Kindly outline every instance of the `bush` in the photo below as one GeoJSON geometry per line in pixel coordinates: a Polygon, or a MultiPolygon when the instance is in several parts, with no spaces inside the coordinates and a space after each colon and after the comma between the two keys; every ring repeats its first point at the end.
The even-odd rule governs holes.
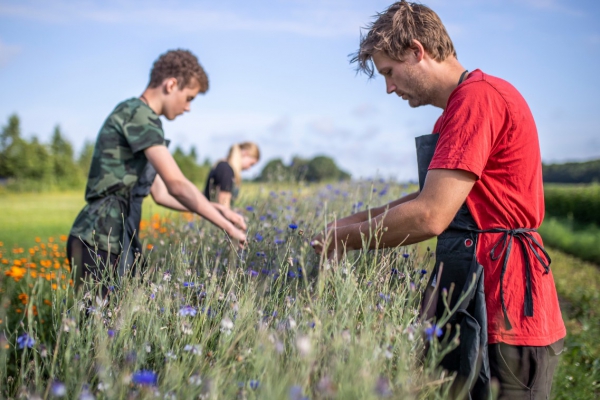
{"type": "Polygon", "coordinates": [[[592,184],[590,185],[545,185],[544,189],[546,213],[551,216],[562,218],[572,218],[579,223],[588,224],[593,223],[600,225],[600,184],[592,184]]]}

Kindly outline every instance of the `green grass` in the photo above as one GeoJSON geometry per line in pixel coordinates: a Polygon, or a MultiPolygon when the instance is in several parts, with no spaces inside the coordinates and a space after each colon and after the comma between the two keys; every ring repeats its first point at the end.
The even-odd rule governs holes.
{"type": "Polygon", "coordinates": [[[539,230],[540,233],[545,243],[559,249],[564,252],[576,256],[581,259],[587,261],[600,265],[600,228],[594,224],[584,225],[576,222],[571,218],[563,218],[547,217],[539,230]]]}
{"type": "MultiPolygon", "coordinates": [[[[421,359],[424,326],[416,325],[416,310],[424,280],[418,278],[420,269],[431,267],[424,248],[432,243],[381,252],[355,253],[342,265],[323,266],[318,281],[286,275],[301,266],[305,275],[320,264],[307,242],[313,232],[320,229],[335,209],[338,215],[348,213],[357,201],[375,205],[399,196],[406,189],[392,184],[387,196],[380,197],[367,185],[341,185],[339,194],[322,186],[282,187],[246,186],[238,207],[254,206],[255,212],[243,211],[249,220],[250,238],[260,231],[263,241],[250,240],[250,249],[242,255],[229,251],[223,234],[197,219],[192,226],[149,201],[144,206],[145,219],[156,211],[171,218],[163,225],[169,232],[158,237],[144,281],[129,278],[105,306],[97,302],[92,291],[86,300],[83,293],[75,297],[67,290],[50,290],[50,284],[62,280],[27,277],[16,282],[0,273],[0,346],[0,398],[14,397],[18,391],[44,396],[54,378],[65,383],[71,399],[77,397],[87,386],[97,398],[147,398],[158,392],[161,397],[192,398],[204,393],[209,398],[287,398],[293,386],[311,398],[375,398],[388,387],[394,398],[444,398],[449,379],[433,367],[445,345],[435,342],[429,358],[421,359]],[[158,387],[147,387],[130,383],[134,372],[145,368],[158,373],[158,387]],[[38,340],[33,349],[18,350],[15,339],[25,331],[38,340]],[[198,313],[194,318],[179,315],[183,305],[192,305],[198,313]],[[96,310],[87,319],[80,308],[93,306],[96,310]],[[303,235],[286,227],[292,221],[299,225],[303,235]],[[390,276],[391,268],[399,269],[402,275],[390,276]],[[28,293],[25,303],[17,295],[28,293]],[[286,242],[275,246],[275,237],[286,242]],[[416,282],[416,290],[412,292],[410,282],[416,282]],[[259,276],[253,277],[248,270],[255,270],[259,276]],[[268,278],[262,270],[271,271],[268,278]]],[[[555,376],[554,399],[595,398],[599,395],[600,347],[596,341],[600,334],[600,273],[596,267],[551,248],[552,267],[568,332],[567,349],[555,376]]],[[[83,204],[82,192],[1,195],[0,241],[26,247],[37,237],[57,236],[66,232],[83,204]]],[[[28,259],[38,263],[36,271],[40,272],[41,254],[27,255],[28,259]]]]}

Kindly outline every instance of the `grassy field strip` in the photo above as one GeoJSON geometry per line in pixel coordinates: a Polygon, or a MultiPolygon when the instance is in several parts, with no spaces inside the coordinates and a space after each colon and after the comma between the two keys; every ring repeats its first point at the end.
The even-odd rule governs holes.
{"type": "Polygon", "coordinates": [[[567,328],[566,350],[562,357],[560,366],[554,382],[554,398],[569,399],[597,399],[600,395],[600,346],[598,342],[600,335],[600,270],[597,265],[591,264],[550,247],[549,252],[552,258],[552,271],[561,303],[561,307],[567,328]]]}

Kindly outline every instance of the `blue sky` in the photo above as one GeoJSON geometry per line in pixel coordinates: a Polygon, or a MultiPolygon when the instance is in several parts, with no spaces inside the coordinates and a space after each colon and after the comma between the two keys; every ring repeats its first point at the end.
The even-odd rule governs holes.
{"type": "MultiPolygon", "coordinates": [[[[93,141],[104,119],[119,101],[141,94],[148,81],[150,66],[160,53],[173,48],[188,48],[198,56],[210,79],[210,91],[193,102],[191,112],[163,125],[168,138],[185,149],[194,144],[201,158],[220,159],[234,141],[256,140],[266,160],[279,156],[288,162],[293,154],[308,157],[320,154],[330,155],[355,177],[394,176],[402,180],[416,178],[415,136],[429,133],[441,110],[430,106],[412,109],[398,97],[386,94],[383,79],[357,75],[347,56],[357,50],[360,29],[378,12],[390,5],[388,1],[297,0],[243,1],[58,1],[0,0],[0,122],[3,126],[12,112],[20,115],[24,135],[47,141],[56,123],[79,150],[85,140],[93,141]]],[[[447,0],[425,1],[440,15],[454,42],[460,62],[469,70],[478,69],[510,81],[527,99],[538,125],[543,161],[548,162],[600,158],[600,72],[600,2],[592,0],[447,0]]],[[[249,174],[260,172],[260,165],[249,174]]]]}

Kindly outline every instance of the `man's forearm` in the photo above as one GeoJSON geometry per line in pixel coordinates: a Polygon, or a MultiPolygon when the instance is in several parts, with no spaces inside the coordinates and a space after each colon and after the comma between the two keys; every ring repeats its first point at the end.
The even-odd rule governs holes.
{"type": "Polygon", "coordinates": [[[395,247],[402,244],[412,244],[420,242],[437,235],[430,226],[427,213],[415,202],[404,202],[391,209],[386,213],[382,213],[370,220],[338,228],[336,232],[339,243],[345,243],[348,250],[356,250],[362,248],[363,244],[363,235],[368,242],[368,248],[380,248],[395,247]]]}
{"type": "Polygon", "coordinates": [[[335,225],[339,228],[340,227],[356,224],[367,221],[371,218],[377,217],[384,213],[388,210],[398,205],[414,199],[418,196],[418,191],[407,195],[399,199],[393,201],[383,206],[377,207],[372,209],[366,210],[356,213],[344,218],[335,221],[335,225]]]}

